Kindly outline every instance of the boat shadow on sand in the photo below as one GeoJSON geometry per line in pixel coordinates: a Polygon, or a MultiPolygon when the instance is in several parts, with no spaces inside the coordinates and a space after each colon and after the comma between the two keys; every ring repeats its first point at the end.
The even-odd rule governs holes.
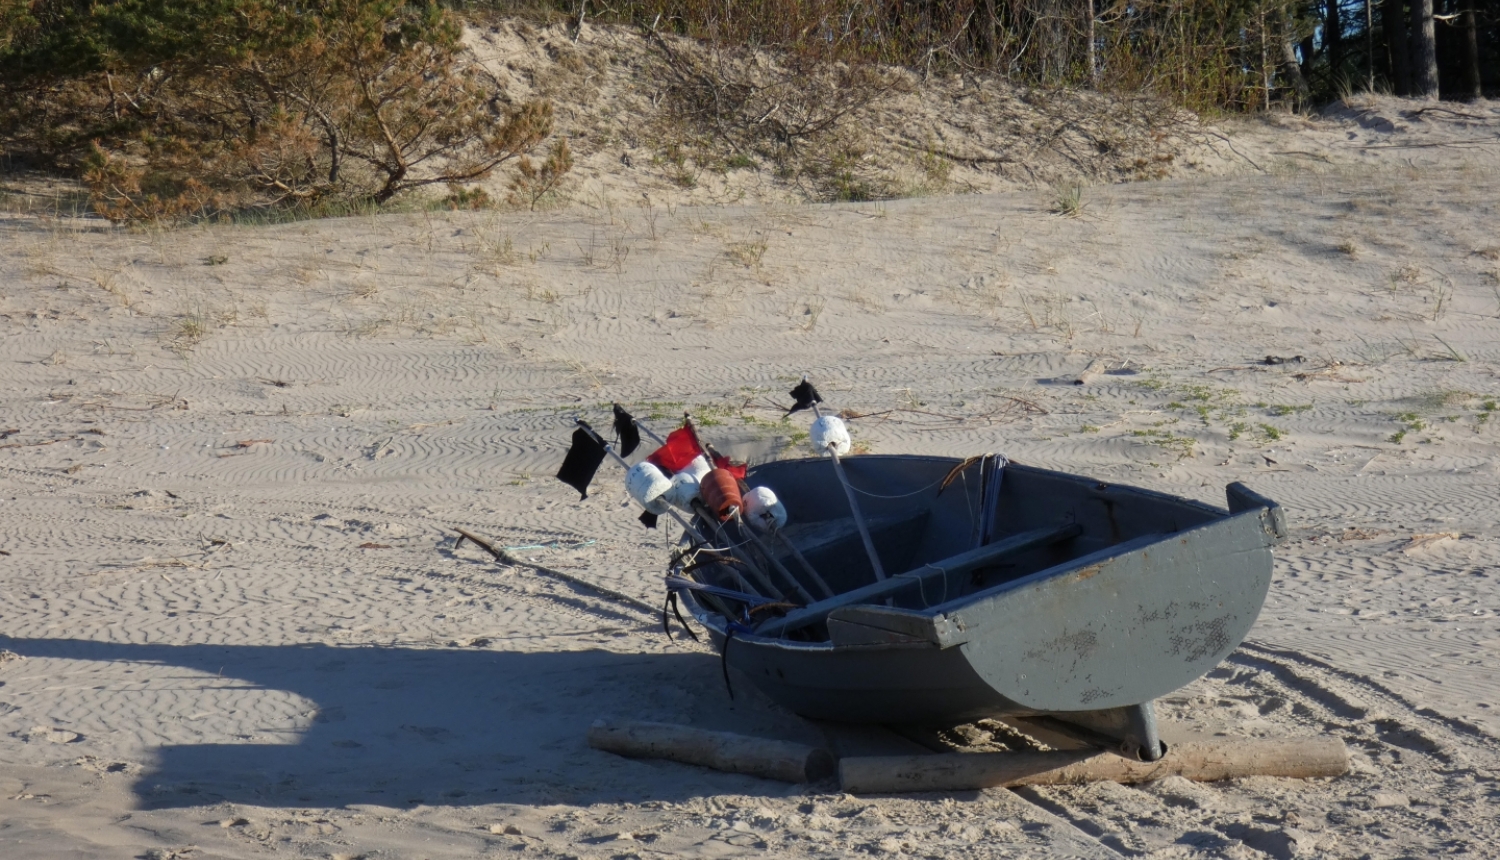
{"type": "Polygon", "coordinates": [[[75,752],[109,757],[108,736],[119,731],[149,738],[194,733],[223,741],[160,745],[142,766],[122,764],[116,770],[134,775],[133,791],[145,809],[197,806],[226,802],[276,807],[374,805],[380,806],[581,803],[680,799],[711,794],[785,794],[791,786],[668,763],[627,760],[586,747],[586,730],[599,717],[666,720],[814,742],[812,726],[774,707],[745,683],[732,703],[724,693],[718,660],[709,653],[620,653],[601,650],[524,653],[476,647],[459,649],[319,645],[242,646],[127,644],[68,639],[0,639],[0,646],[27,658],[55,661],[55,675],[67,676],[84,660],[136,664],[136,677],[114,689],[94,682],[74,728],[84,734],[75,752]]]}

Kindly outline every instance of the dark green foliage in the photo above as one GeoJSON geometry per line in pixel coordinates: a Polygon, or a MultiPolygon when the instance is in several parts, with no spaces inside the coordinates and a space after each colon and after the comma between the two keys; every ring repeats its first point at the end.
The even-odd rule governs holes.
{"type": "MultiPolygon", "coordinates": [[[[1299,101],[1297,77],[1306,76],[1312,102],[1328,102],[1368,86],[1400,92],[1400,69],[1417,46],[1407,44],[1407,0],[1371,0],[1368,30],[1365,0],[914,0],[613,0],[609,3],[568,0],[448,0],[456,8],[506,13],[549,11],[555,16],[573,18],[582,7],[588,14],[736,46],[765,47],[824,58],[894,63],[931,71],[993,71],[1026,83],[1128,90],[1146,88],[1196,109],[1243,110],[1299,101]],[[1387,23],[1387,7],[1401,19],[1398,33],[1387,23]],[[1294,74],[1285,60],[1289,45],[1299,63],[1294,74]]],[[[1500,0],[1432,0],[1436,17],[1438,59],[1444,96],[1467,97],[1466,74],[1476,74],[1489,94],[1500,88],[1500,0]],[[1472,64],[1465,57],[1470,20],[1477,49],[1472,64]]]]}
{"type": "Polygon", "coordinates": [[[531,149],[552,130],[550,104],[501,105],[494,82],[459,60],[461,23],[438,3],[395,0],[115,0],[111,2],[44,0],[26,5],[0,0],[5,37],[0,40],[0,143],[12,152],[83,173],[98,212],[116,220],[193,216],[252,206],[305,206],[324,199],[366,197],[381,204],[403,191],[432,184],[459,184],[482,178],[500,164],[531,149]]]}

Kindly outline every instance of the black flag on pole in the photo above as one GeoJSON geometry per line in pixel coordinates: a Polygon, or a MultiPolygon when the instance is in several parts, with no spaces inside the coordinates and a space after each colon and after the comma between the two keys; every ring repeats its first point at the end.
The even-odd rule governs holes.
{"type": "Polygon", "coordinates": [[[803,409],[811,408],[813,404],[822,402],[821,396],[808,380],[804,377],[801,383],[789,392],[794,399],[794,405],[789,409],[787,415],[803,409]]]}
{"type": "Polygon", "coordinates": [[[556,476],[560,480],[581,492],[581,500],[587,498],[587,488],[606,455],[605,447],[590,431],[589,425],[579,419],[578,425],[573,434],[571,446],[556,476]]]}
{"type": "Polygon", "coordinates": [[[640,442],[640,433],[634,422],[633,417],[618,404],[614,404],[614,428],[619,440],[619,452],[622,457],[628,457],[638,446],[640,442]]]}
{"type": "Polygon", "coordinates": [[[658,515],[649,511],[643,511],[638,518],[640,522],[648,528],[657,528],[658,515]]]}

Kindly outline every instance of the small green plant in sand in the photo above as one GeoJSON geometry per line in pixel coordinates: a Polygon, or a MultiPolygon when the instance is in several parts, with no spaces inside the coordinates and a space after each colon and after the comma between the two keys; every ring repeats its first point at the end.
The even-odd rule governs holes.
{"type": "Polygon", "coordinates": [[[540,202],[549,195],[553,195],[560,184],[573,167],[573,157],[566,138],[559,138],[552,146],[546,158],[539,163],[533,163],[529,156],[522,154],[517,163],[517,172],[511,182],[513,204],[525,205],[534,212],[540,202]]]}
{"type": "Polygon", "coordinates": [[[1084,187],[1081,183],[1069,182],[1060,185],[1055,188],[1052,204],[1052,212],[1064,217],[1077,217],[1082,214],[1085,207],[1084,194],[1084,187]]]}
{"type": "Polygon", "coordinates": [[[1476,429],[1486,424],[1497,411],[1497,402],[1495,398],[1488,398],[1481,403],[1479,411],[1476,417],[1476,429]]]}
{"type": "MultiPolygon", "coordinates": [[[[1247,405],[1241,402],[1239,392],[1230,388],[1216,388],[1204,385],[1190,385],[1172,388],[1169,384],[1159,379],[1148,378],[1137,384],[1149,391],[1162,392],[1170,389],[1175,398],[1165,404],[1165,409],[1190,413],[1197,416],[1207,429],[1221,424],[1230,443],[1245,439],[1259,445],[1283,440],[1287,431],[1268,422],[1247,420],[1247,405]]],[[[1257,409],[1264,410],[1274,417],[1285,417],[1308,412],[1314,408],[1314,404],[1271,404],[1264,402],[1249,404],[1257,409]]]]}
{"type": "Polygon", "coordinates": [[[1313,408],[1313,404],[1298,405],[1272,404],[1266,407],[1273,416],[1282,417],[1309,411],[1313,408]]]}
{"type": "Polygon", "coordinates": [[[726,255],[740,264],[748,268],[754,268],[760,265],[768,246],[765,240],[730,243],[726,248],[726,255]]]}
{"type": "Polygon", "coordinates": [[[1155,429],[1140,429],[1131,431],[1131,435],[1146,444],[1153,445],[1176,454],[1179,460],[1193,456],[1197,441],[1193,437],[1177,434],[1170,431],[1155,429]]]}
{"type": "Polygon", "coordinates": [[[494,203],[487,191],[481,187],[466,187],[455,183],[449,185],[447,194],[438,201],[437,208],[454,211],[471,211],[491,208],[494,203]]]}
{"type": "Polygon", "coordinates": [[[1401,443],[1409,434],[1419,432],[1427,428],[1426,422],[1415,412],[1404,412],[1395,416],[1397,422],[1402,426],[1387,439],[1393,443],[1401,443]]]}
{"type": "Polygon", "coordinates": [[[947,188],[953,168],[953,161],[941,152],[934,141],[930,138],[918,160],[918,166],[921,170],[924,178],[921,190],[930,193],[938,193],[947,188]]]}

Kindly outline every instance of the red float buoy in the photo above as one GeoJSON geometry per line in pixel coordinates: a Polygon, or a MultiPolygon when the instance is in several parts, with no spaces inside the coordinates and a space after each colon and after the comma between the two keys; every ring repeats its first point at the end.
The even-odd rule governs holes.
{"type": "Polygon", "coordinates": [[[737,478],[729,470],[718,468],[710,471],[700,480],[699,490],[702,501],[721,521],[727,519],[732,509],[742,507],[742,497],[737,478]]]}

